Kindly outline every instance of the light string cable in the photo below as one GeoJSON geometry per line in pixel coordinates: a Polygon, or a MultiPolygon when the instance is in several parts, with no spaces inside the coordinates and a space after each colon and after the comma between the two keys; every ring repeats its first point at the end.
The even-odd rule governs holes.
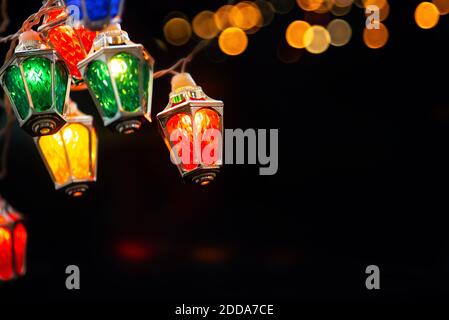
{"type": "Polygon", "coordinates": [[[175,75],[179,73],[175,70],[181,67],[181,73],[184,73],[186,70],[187,64],[191,62],[197,53],[204,49],[208,46],[211,41],[209,40],[203,40],[197,44],[190,54],[185,57],[178,60],[175,64],[170,67],[166,69],[155,72],[154,77],[154,79],[157,79],[169,74],[175,75]]]}

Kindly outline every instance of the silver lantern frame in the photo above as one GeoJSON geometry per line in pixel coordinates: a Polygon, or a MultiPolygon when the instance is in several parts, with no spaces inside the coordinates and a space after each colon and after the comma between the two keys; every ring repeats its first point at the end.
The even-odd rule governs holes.
{"type": "Polygon", "coordinates": [[[78,193],[83,194],[89,190],[97,180],[98,156],[98,147],[99,141],[97,132],[94,125],[94,120],[92,116],[85,114],[78,110],[77,106],[71,101],[68,108],[72,113],[66,119],[66,124],[61,129],[60,133],[62,136],[64,128],[72,124],[80,124],[87,128],[89,132],[89,167],[94,171],[91,177],[87,179],[75,179],[72,170],[69,155],[68,157],[67,148],[65,143],[62,139],[66,159],[70,175],[68,181],[63,184],[58,183],[48,162],[40,147],[39,142],[40,137],[35,137],[34,139],[36,146],[48,172],[55,186],[55,190],[64,192],[70,196],[76,196],[78,193]],[[92,146],[92,133],[95,129],[96,139],[96,145],[92,146]],[[93,148],[95,148],[96,160],[93,164],[92,154],[93,148]]]}
{"type": "Polygon", "coordinates": [[[71,78],[70,73],[64,61],[59,56],[55,50],[47,48],[42,50],[42,42],[32,40],[30,41],[25,41],[18,46],[13,56],[0,70],[0,83],[9,99],[11,103],[12,108],[21,127],[32,136],[51,135],[57,132],[65,123],[66,103],[70,93],[70,86],[71,78]],[[47,110],[38,113],[34,108],[34,103],[24,73],[22,64],[25,60],[36,57],[44,58],[51,61],[51,76],[52,86],[51,90],[52,96],[52,106],[47,110]],[[21,77],[27,96],[29,107],[29,112],[25,119],[22,119],[6,85],[5,80],[6,71],[10,66],[14,66],[18,67],[21,73],[21,77]],[[67,76],[66,94],[64,100],[63,112],[61,114],[57,109],[56,103],[55,82],[55,67],[57,62],[61,62],[61,66],[65,69],[67,76]]]}
{"type": "Polygon", "coordinates": [[[16,263],[17,258],[14,251],[14,233],[15,229],[18,224],[22,224],[26,230],[25,220],[22,214],[16,210],[2,198],[0,196],[0,216],[3,216],[7,222],[5,224],[1,224],[0,227],[7,228],[12,236],[12,248],[11,246],[12,253],[12,257],[13,275],[10,279],[6,280],[0,280],[0,282],[11,281],[16,280],[16,279],[25,275],[27,271],[27,248],[28,244],[25,242],[25,251],[23,259],[24,259],[23,264],[23,270],[18,275],[16,266],[17,262],[16,263]],[[15,219],[11,218],[12,215],[14,215],[15,219]]]}
{"type": "Polygon", "coordinates": [[[78,64],[78,68],[83,76],[84,80],[89,65],[94,61],[98,60],[103,62],[107,65],[109,76],[117,105],[117,113],[111,118],[106,116],[100,103],[96,97],[87,80],[85,82],[92,98],[101,116],[105,126],[114,129],[118,132],[127,134],[137,131],[143,126],[146,121],[152,122],[151,115],[154,74],[154,59],[142,45],[131,42],[126,32],[119,30],[114,30],[101,33],[96,38],[90,55],[78,64]],[[119,53],[129,53],[139,59],[140,64],[147,63],[149,72],[148,88],[144,88],[144,83],[143,72],[139,72],[139,90],[140,106],[138,111],[130,112],[123,109],[122,102],[109,64],[109,60],[119,53]],[[146,96],[147,100],[146,103],[142,100],[146,96]]]}
{"type": "Polygon", "coordinates": [[[177,167],[185,183],[190,183],[202,185],[214,181],[222,165],[223,156],[224,128],[224,105],[223,101],[213,99],[206,95],[200,86],[185,86],[177,89],[170,93],[169,102],[166,108],[161,112],[157,114],[159,126],[159,130],[170,152],[171,156],[175,158],[178,164],[177,167]],[[220,117],[221,148],[220,158],[217,165],[209,165],[201,162],[201,148],[197,139],[194,122],[196,112],[203,109],[210,109],[216,112],[220,117]],[[170,136],[166,125],[170,118],[175,115],[180,113],[187,114],[192,118],[193,142],[195,157],[198,161],[198,167],[190,171],[183,169],[181,160],[178,155],[173,150],[173,145],[170,140],[170,136]]]}

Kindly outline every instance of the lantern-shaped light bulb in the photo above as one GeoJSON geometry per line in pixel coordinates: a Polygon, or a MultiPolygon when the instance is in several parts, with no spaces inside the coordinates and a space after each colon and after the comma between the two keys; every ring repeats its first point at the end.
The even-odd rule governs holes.
{"type": "Polygon", "coordinates": [[[121,23],[121,16],[124,4],[124,0],[66,0],[66,4],[69,6],[74,6],[78,8],[79,12],[79,17],[83,25],[92,30],[100,31],[108,25],[112,23],[121,23]]]}
{"type": "Polygon", "coordinates": [[[61,0],[61,4],[51,11],[45,16],[43,24],[39,29],[42,38],[54,49],[58,52],[67,65],[75,84],[80,84],[82,81],[82,77],[80,72],[77,67],[77,64],[87,56],[91,49],[97,33],[86,29],[85,27],[78,22],[72,20],[72,19],[67,12],[65,6],[61,0]]]}
{"type": "Polygon", "coordinates": [[[68,112],[66,117],[67,123],[60,131],[53,135],[35,138],[36,144],[51,176],[55,184],[55,188],[64,190],[68,195],[76,197],[83,195],[88,189],[91,184],[95,182],[96,178],[97,164],[97,137],[96,132],[93,126],[93,118],[80,112],[74,102],[70,101],[68,107],[68,112]]]}
{"type": "Polygon", "coordinates": [[[87,58],[79,63],[78,67],[82,74],[98,109],[105,125],[121,133],[128,134],[139,130],[146,121],[151,121],[151,104],[154,60],[142,45],[132,43],[129,39],[127,33],[121,30],[120,25],[116,24],[109,26],[107,30],[99,34],[94,42],[94,49],[87,58]]]}
{"type": "Polygon", "coordinates": [[[22,216],[8,205],[4,199],[0,198],[0,282],[5,281],[9,281],[25,275],[26,271],[26,257],[27,237],[27,233],[22,216]]]}
{"type": "Polygon", "coordinates": [[[21,127],[33,136],[49,135],[58,131],[65,123],[63,116],[65,103],[69,92],[69,73],[65,64],[59,57],[55,50],[48,48],[40,39],[38,34],[33,31],[27,31],[20,36],[19,43],[13,55],[0,70],[0,82],[10,100],[13,109],[21,127]]]}
{"type": "Polygon", "coordinates": [[[182,73],[172,77],[172,90],[167,107],[157,115],[162,135],[171,154],[172,159],[176,164],[184,180],[195,184],[206,185],[214,180],[222,164],[223,110],[223,102],[209,98],[200,87],[196,85],[189,73],[182,73]]]}

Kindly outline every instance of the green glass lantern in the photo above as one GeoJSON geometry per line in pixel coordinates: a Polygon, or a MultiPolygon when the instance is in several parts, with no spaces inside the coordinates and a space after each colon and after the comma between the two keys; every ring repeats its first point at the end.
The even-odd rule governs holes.
{"type": "Polygon", "coordinates": [[[112,25],[109,29],[99,34],[95,40],[93,50],[89,56],[77,65],[80,70],[98,109],[103,119],[105,125],[120,133],[129,134],[139,130],[146,120],[151,121],[151,104],[154,60],[142,45],[132,43],[129,39],[127,33],[121,30],[119,25],[112,25]]]}
{"type": "Polygon", "coordinates": [[[13,109],[21,127],[32,136],[39,136],[52,134],[58,131],[65,123],[64,117],[65,103],[69,93],[70,77],[66,66],[54,50],[50,49],[40,41],[37,33],[29,30],[21,35],[19,43],[12,57],[0,70],[0,82],[10,100],[13,109]]]}

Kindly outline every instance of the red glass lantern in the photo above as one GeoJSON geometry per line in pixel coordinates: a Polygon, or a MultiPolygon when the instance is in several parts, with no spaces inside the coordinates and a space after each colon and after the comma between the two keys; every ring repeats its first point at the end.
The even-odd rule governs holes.
{"type": "Polygon", "coordinates": [[[9,281],[21,276],[24,276],[26,272],[26,256],[27,236],[27,232],[23,222],[22,216],[8,205],[4,200],[0,198],[0,281],[9,281]]]}
{"type": "Polygon", "coordinates": [[[62,1],[61,1],[60,5],[50,12],[45,16],[43,24],[39,29],[42,39],[47,42],[49,46],[56,50],[63,60],[66,62],[75,84],[80,84],[82,81],[82,76],[77,66],[79,62],[86,58],[92,47],[97,33],[92,31],[87,30],[84,26],[75,21],[73,26],[68,23],[70,18],[62,1]]]}
{"type": "Polygon", "coordinates": [[[197,86],[189,74],[181,73],[172,78],[172,91],[170,95],[169,103],[165,109],[157,115],[164,140],[171,153],[172,159],[177,165],[184,180],[195,184],[206,185],[214,180],[222,164],[223,110],[223,102],[209,98],[198,85],[197,86]]]}

